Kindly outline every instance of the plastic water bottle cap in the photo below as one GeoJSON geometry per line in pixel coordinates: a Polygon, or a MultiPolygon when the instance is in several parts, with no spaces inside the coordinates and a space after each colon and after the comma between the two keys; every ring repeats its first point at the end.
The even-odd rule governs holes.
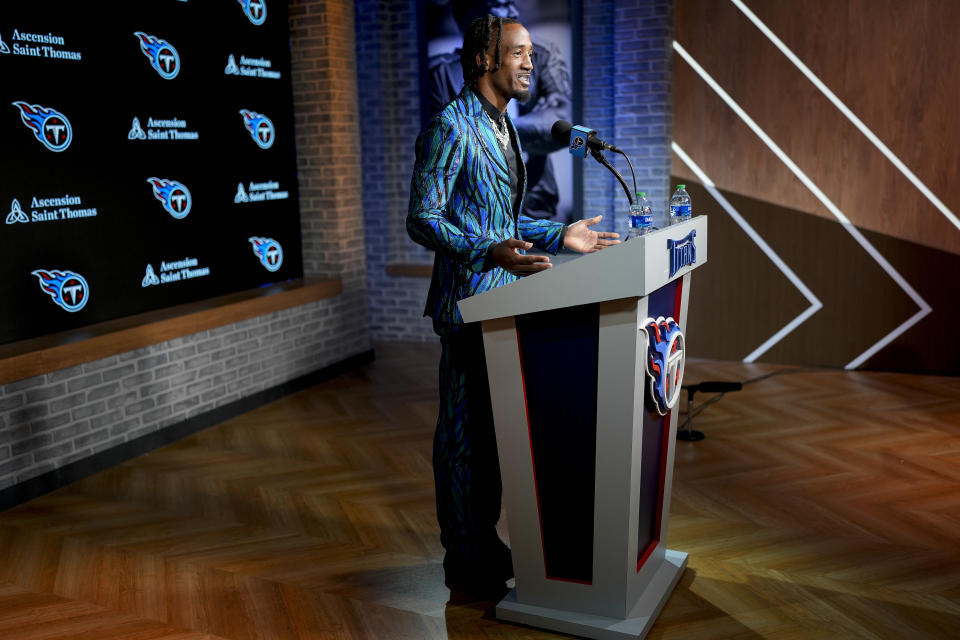
{"type": "Polygon", "coordinates": [[[677,189],[685,189],[685,186],[687,185],[682,184],[678,184],[677,187],[677,189]]]}

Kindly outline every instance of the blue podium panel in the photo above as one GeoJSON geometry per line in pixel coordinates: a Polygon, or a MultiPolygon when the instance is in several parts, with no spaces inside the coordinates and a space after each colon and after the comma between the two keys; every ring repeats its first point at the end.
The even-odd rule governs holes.
{"type": "Polygon", "coordinates": [[[516,316],[516,324],[541,533],[546,578],[574,581],[588,584],[592,582],[597,406],[597,379],[599,304],[584,305],[516,316]]]}

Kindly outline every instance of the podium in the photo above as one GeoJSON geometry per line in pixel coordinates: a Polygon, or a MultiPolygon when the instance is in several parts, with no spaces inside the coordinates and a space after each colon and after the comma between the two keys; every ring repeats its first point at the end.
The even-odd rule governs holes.
{"type": "Polygon", "coordinates": [[[677,417],[671,409],[679,395],[683,369],[683,339],[692,270],[707,261],[707,218],[702,216],[573,260],[458,303],[464,322],[481,321],[516,583],[516,587],[496,606],[496,618],[596,639],[641,638],[648,632],[685,568],[688,554],[666,548],[677,417]]]}

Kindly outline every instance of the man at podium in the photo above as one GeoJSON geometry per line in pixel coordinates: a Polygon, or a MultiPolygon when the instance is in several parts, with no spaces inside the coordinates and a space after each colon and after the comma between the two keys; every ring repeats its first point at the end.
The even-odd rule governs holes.
{"type": "Polygon", "coordinates": [[[525,100],[529,95],[534,50],[527,30],[515,20],[488,15],[473,21],[465,33],[461,61],[465,85],[460,94],[436,115],[417,139],[407,226],[411,239],[435,252],[434,267],[425,310],[441,340],[442,352],[439,369],[440,407],[434,441],[433,466],[447,586],[492,599],[505,593],[505,581],[514,575],[509,550],[494,530],[500,514],[501,483],[480,324],[463,324],[457,301],[552,267],[548,256],[525,254],[533,246],[554,255],[563,247],[579,252],[592,252],[620,242],[616,233],[592,231],[600,216],[567,225],[520,215],[527,178],[516,130],[505,110],[510,99],[525,100]]]}

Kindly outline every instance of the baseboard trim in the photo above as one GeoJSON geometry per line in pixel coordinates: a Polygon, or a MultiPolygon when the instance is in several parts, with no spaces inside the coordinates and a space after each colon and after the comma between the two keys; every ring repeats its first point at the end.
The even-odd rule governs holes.
{"type": "Polygon", "coordinates": [[[370,349],[315,371],[216,408],[210,411],[174,424],[40,475],[0,491],[0,511],[8,509],[73,483],[198,432],[286,396],[372,363],[375,358],[374,350],[370,349]]]}

